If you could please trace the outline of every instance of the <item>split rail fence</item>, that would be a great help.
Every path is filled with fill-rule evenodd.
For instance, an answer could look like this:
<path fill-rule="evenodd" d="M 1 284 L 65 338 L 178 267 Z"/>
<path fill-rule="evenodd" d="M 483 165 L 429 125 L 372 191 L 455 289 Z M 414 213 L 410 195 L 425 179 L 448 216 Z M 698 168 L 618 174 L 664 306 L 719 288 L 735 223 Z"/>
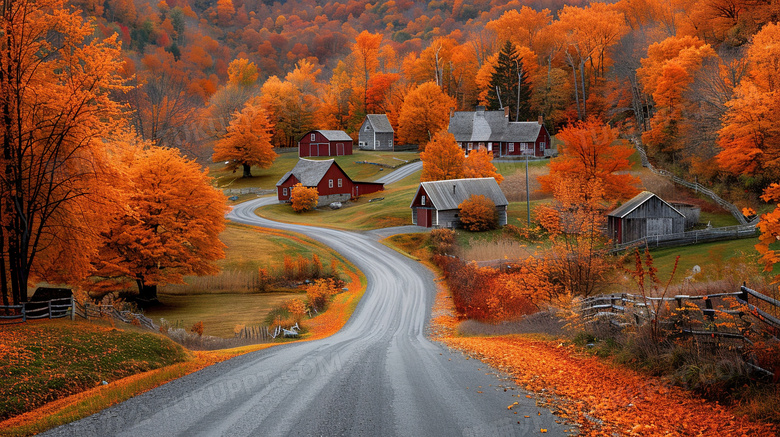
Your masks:
<path fill-rule="evenodd" d="M 24 323 L 28 320 L 41 319 L 69 318 L 74 321 L 77 316 L 87 320 L 93 320 L 108 317 L 125 323 L 134 324 L 134 320 L 141 326 L 157 331 L 158 326 L 149 318 L 142 314 L 118 310 L 111 305 L 101 305 L 87 303 L 83 305 L 76 301 L 73 297 L 37 302 L 25 302 L 15 305 L 0 306 L 0 324 Z"/>

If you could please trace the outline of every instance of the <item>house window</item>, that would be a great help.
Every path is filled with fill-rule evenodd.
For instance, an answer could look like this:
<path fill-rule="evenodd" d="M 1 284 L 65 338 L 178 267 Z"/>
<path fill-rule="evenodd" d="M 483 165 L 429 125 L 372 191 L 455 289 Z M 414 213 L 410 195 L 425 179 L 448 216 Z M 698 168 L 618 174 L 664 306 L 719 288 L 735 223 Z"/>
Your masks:
<path fill-rule="evenodd" d="M 367 124 L 366 123 L 365 130 L 365 131 L 369 131 L 370 130 L 370 126 Z"/>
<path fill-rule="evenodd" d="M 340 177 L 338 180 L 338 187 L 341 188 L 342 186 L 342 180 Z"/>
<path fill-rule="evenodd" d="M 468 143 L 467 148 L 467 150 L 470 150 L 468 151 L 472 150 L 473 145 L 472 143 Z"/>
<path fill-rule="evenodd" d="M 287 188 L 283 188 L 282 193 L 283 196 L 287 196 Z"/>
<path fill-rule="evenodd" d="M 424 196 L 421 196 L 421 205 L 425 206 L 426 202 L 426 196 L 422 195 Z"/>
<path fill-rule="evenodd" d="M 315 141 L 316 139 L 316 134 L 312 133 L 310 137 L 310 141 Z"/>
<path fill-rule="evenodd" d="M 508 143 L 508 152 L 514 152 L 514 143 L 510 143 L 512 142 Z"/>
<path fill-rule="evenodd" d="M 546 143 L 544 142 L 540 142 L 540 146 L 543 150 L 544 149 L 546 148 Z"/>
<path fill-rule="evenodd" d="M 333 179 L 329 179 L 329 188 L 333 188 L 334 184 L 333 183 Z"/>

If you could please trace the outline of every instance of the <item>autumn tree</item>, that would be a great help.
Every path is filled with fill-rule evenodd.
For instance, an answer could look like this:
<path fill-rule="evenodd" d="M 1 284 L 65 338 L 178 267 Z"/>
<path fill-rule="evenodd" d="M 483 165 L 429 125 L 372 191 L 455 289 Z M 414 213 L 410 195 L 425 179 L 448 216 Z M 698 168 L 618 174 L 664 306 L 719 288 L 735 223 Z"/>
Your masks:
<path fill-rule="evenodd" d="M 0 181 L 0 287 L 4 304 L 27 301 L 27 286 L 40 279 L 56 282 L 78 279 L 89 272 L 89 259 L 97 245 L 97 232 L 105 225 L 97 213 L 98 203 L 110 196 L 107 181 L 112 174 L 107 144 L 116 133 L 124 130 L 121 108 L 111 97 L 125 90 L 119 73 L 122 69 L 122 58 L 116 36 L 104 39 L 95 36 L 93 27 L 62 0 L 19 0 L 4 3 L 0 36 L 0 99 L 2 150 Z"/>
<path fill-rule="evenodd" d="M 436 134 L 428 144 L 420 155 L 423 165 L 421 181 L 432 181 L 463 178 L 464 169 L 464 153 L 455 140 L 454 135 L 442 130 Z"/>
<path fill-rule="evenodd" d="M 262 168 L 269 168 L 278 155 L 274 151 L 270 141 L 269 124 L 265 111 L 256 105 L 249 103 L 238 113 L 234 114 L 225 136 L 217 142 L 212 159 L 216 162 L 226 161 L 228 169 L 235 171 L 239 167 L 243 168 L 243 177 L 251 177 L 251 166 L 256 166 Z"/>
<path fill-rule="evenodd" d="M 453 99 L 442 92 L 440 88 L 433 82 L 426 82 L 413 89 L 407 94 L 400 111 L 398 135 L 401 143 L 416 144 L 422 146 L 430 141 L 438 131 L 446 128 L 449 122 L 449 110 L 454 107 L 455 103 Z"/>
<path fill-rule="evenodd" d="M 380 64 L 379 57 L 380 47 L 383 37 L 381 33 L 373 34 L 367 31 L 364 31 L 356 36 L 355 42 L 352 46 L 352 53 L 355 89 L 360 90 L 362 99 L 361 108 L 364 114 L 368 104 L 368 97 L 369 83 L 373 76 L 377 73 Z"/>
<path fill-rule="evenodd" d="M 111 286 L 117 279 L 134 281 L 138 287 L 140 302 L 155 302 L 159 285 L 182 282 L 185 275 L 214 275 L 220 270 L 213 262 L 224 257 L 224 246 L 218 238 L 225 225 L 226 204 L 224 194 L 212 187 L 210 177 L 196 162 L 186 159 L 175 149 L 152 146 L 142 150 L 127 150 L 122 159 L 123 177 L 115 183 L 121 185 L 122 194 L 116 201 L 122 211 L 109 220 L 109 229 L 102 234 L 103 243 L 94 262 L 95 272 L 91 287 Z"/>
<path fill-rule="evenodd" d="M 726 104 L 727 109 L 719 135 L 718 143 L 722 150 L 718 156 L 718 163 L 731 174 L 744 176 L 746 182 L 754 184 L 751 188 L 759 190 L 780 178 L 780 111 L 776 108 L 780 107 L 780 47 L 777 42 L 780 37 L 780 25 L 768 24 L 760 32 L 755 35 L 746 55 L 748 60 L 749 70 L 736 89 L 734 97 Z"/>
<path fill-rule="evenodd" d="M 468 178 L 480 178 L 493 177 L 499 185 L 504 179 L 502 175 L 498 173 L 496 168 L 492 162 L 493 158 L 492 154 L 483 149 L 478 150 L 472 150 L 464 160 L 463 177 Z"/>
<path fill-rule="evenodd" d="M 513 43 L 508 40 L 499 53 L 496 65 L 490 79 L 489 87 L 487 91 L 487 97 L 488 109 L 495 110 L 509 108 L 510 121 L 516 121 L 527 120 L 531 118 L 530 98 L 531 94 L 528 73 L 523 61 L 518 55 Z"/>
<path fill-rule="evenodd" d="M 465 229 L 474 232 L 479 232 L 494 229 L 498 226 L 495 202 L 483 195 L 472 195 L 458 206 L 460 222 Z"/>
<path fill-rule="evenodd" d="M 559 147 L 559 156 L 550 162 L 550 174 L 539 178 L 544 191 L 552 193 L 563 178 L 574 176 L 579 183 L 586 184 L 596 181 L 602 186 L 607 199 L 617 200 L 628 199 L 637 193 L 638 178 L 627 173 L 631 166 L 628 158 L 633 154 L 633 148 L 627 145 L 624 140 L 619 140 L 617 129 L 612 128 L 598 120 L 591 119 L 585 122 L 577 122 L 568 126 L 559 132 L 557 138 L 563 143 Z"/>
<path fill-rule="evenodd" d="M 318 191 L 316 187 L 306 187 L 299 183 L 291 187 L 291 193 L 290 198 L 293 211 L 299 213 L 311 210 L 317 207 L 319 199 Z"/>

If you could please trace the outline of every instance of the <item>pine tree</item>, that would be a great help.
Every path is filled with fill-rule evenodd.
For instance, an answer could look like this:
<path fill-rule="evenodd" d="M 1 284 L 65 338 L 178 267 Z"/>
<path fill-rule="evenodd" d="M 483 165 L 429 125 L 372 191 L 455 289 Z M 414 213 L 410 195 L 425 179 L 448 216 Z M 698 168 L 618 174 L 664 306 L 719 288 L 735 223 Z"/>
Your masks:
<path fill-rule="evenodd" d="M 499 54 L 498 61 L 491 79 L 487 97 L 489 110 L 499 110 L 503 107 L 509 107 L 510 121 L 522 121 L 531 119 L 530 101 L 531 93 L 526 70 L 523 66 L 523 60 L 519 57 L 513 44 L 508 40 Z M 500 99 L 496 91 L 497 87 L 500 94 Z"/>

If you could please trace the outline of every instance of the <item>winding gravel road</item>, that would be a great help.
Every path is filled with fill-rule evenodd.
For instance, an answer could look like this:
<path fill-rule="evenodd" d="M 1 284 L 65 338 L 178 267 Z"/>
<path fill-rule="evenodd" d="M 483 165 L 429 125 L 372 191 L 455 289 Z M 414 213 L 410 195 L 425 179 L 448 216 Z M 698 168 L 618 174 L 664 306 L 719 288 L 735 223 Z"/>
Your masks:
<path fill-rule="evenodd" d="M 350 320 L 340 332 L 326 339 L 282 345 L 237 357 L 176 380 L 87 418 L 52 430 L 44 435 L 102 436 L 109 435 L 144 436 L 284 436 L 291 435 L 322 436 L 489 436 L 538 435 L 543 427 L 549 435 L 561 436 L 568 427 L 554 422 L 557 418 L 544 408 L 540 408 L 508 379 L 482 363 L 427 340 L 425 332 L 435 291 L 434 278 L 426 268 L 378 243 L 372 233 L 357 233 L 279 223 L 260 218 L 252 212 L 260 206 L 275 202 L 274 198 L 263 198 L 237 205 L 227 218 L 241 223 L 300 232 L 323 242 L 343 254 L 365 273 L 368 281 L 367 291 Z"/>

